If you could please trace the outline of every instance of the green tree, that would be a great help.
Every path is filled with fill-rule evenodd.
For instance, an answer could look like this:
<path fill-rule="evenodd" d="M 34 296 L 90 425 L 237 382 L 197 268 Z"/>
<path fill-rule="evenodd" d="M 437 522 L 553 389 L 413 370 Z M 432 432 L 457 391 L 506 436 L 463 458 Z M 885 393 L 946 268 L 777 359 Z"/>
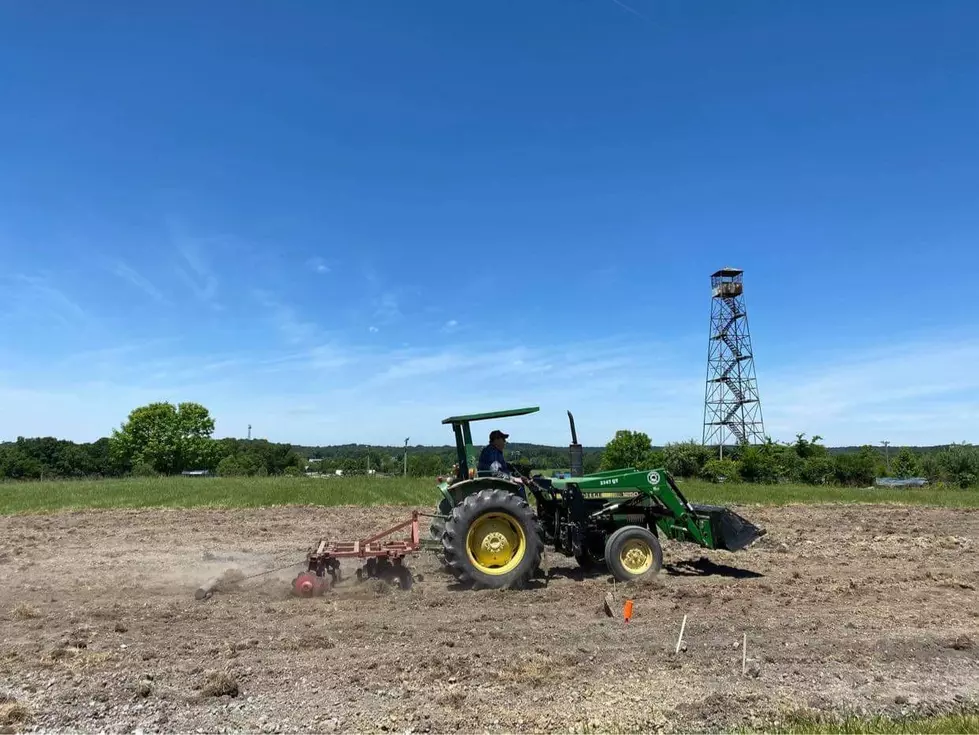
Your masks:
<path fill-rule="evenodd" d="M 700 476 L 707 461 L 712 458 L 711 450 L 695 440 L 691 439 L 684 442 L 667 443 L 663 451 L 663 463 L 670 474 L 679 477 L 687 478 Z"/>
<path fill-rule="evenodd" d="M 842 485 L 857 486 L 867 486 L 872 484 L 875 478 L 878 459 L 878 454 L 872 446 L 865 445 L 858 451 L 836 455 L 834 472 L 837 482 Z"/>
<path fill-rule="evenodd" d="M 653 451 L 650 437 L 642 432 L 627 430 L 618 430 L 613 439 L 608 442 L 603 453 L 600 465 L 602 470 L 610 470 L 630 467 L 641 469 L 653 466 Z"/>
<path fill-rule="evenodd" d="M 442 472 L 444 467 L 442 459 L 437 453 L 421 453 L 409 454 L 408 461 L 408 475 L 414 477 L 434 477 L 438 475 Z"/>
<path fill-rule="evenodd" d="M 805 440 L 805 433 L 798 433 L 796 442 L 793 446 L 796 454 L 804 460 L 813 457 L 819 457 L 828 456 L 828 450 L 823 446 L 818 443 L 822 437 L 818 435 L 814 435 L 811 440 Z"/>
<path fill-rule="evenodd" d="M 744 447 L 741 458 L 741 474 L 744 480 L 748 482 L 770 484 L 778 483 L 780 466 L 774 445 L 760 444 L 762 445 L 752 445 Z"/>
<path fill-rule="evenodd" d="M 920 471 L 918 459 L 914 452 L 909 447 L 903 447 L 898 454 L 895 460 L 894 467 L 894 473 L 896 477 L 904 479 L 917 476 Z"/>
<path fill-rule="evenodd" d="M 827 484 L 834 474 L 834 461 L 828 456 L 810 456 L 802 462 L 802 465 L 799 471 L 798 478 L 802 483 L 814 485 L 822 485 Z"/>
<path fill-rule="evenodd" d="M 936 455 L 940 476 L 943 481 L 955 484 L 963 489 L 975 484 L 979 478 L 979 448 L 966 443 L 953 443 L 939 450 Z"/>
<path fill-rule="evenodd" d="M 226 456 L 217 464 L 217 471 L 220 476 L 240 476 L 246 474 L 236 456 Z"/>
<path fill-rule="evenodd" d="M 160 474 L 174 474 L 189 469 L 212 468 L 216 459 L 216 448 L 211 436 L 214 429 L 214 422 L 205 406 L 191 402 L 183 402 L 176 406 L 167 402 L 156 402 L 131 410 L 126 422 L 118 429 L 113 430 L 110 440 L 110 453 L 128 469 L 139 465 L 147 465 Z"/>

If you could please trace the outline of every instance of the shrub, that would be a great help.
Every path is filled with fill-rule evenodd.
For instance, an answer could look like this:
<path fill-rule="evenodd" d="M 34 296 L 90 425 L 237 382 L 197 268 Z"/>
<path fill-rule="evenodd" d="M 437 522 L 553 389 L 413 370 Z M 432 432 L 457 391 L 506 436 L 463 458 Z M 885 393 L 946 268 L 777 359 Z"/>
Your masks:
<path fill-rule="evenodd" d="M 138 462 L 133 466 L 132 475 L 136 477 L 154 477 L 158 474 L 151 464 L 144 462 Z"/>
<path fill-rule="evenodd" d="M 802 461 L 798 474 L 799 481 L 805 484 L 822 485 L 827 483 L 833 478 L 835 466 L 833 460 L 827 456 L 812 456 Z"/>
<path fill-rule="evenodd" d="M 717 483 L 725 481 L 730 482 L 738 482 L 741 478 L 741 469 L 740 462 L 728 459 L 711 459 L 706 462 L 701 471 L 700 476 L 704 479 L 710 482 Z"/>
<path fill-rule="evenodd" d="M 686 478 L 700 476 L 705 465 L 711 458 L 712 450 L 692 439 L 684 442 L 669 443 L 664 447 L 663 454 L 665 467 L 673 476 Z"/>

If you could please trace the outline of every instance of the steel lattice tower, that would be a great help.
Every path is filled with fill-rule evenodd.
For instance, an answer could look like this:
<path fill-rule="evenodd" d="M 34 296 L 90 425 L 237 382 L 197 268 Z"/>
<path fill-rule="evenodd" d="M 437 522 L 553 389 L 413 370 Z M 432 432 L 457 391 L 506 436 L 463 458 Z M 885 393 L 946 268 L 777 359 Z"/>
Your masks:
<path fill-rule="evenodd" d="M 712 300 L 704 415 L 703 445 L 719 448 L 721 457 L 731 435 L 737 445 L 764 442 L 764 429 L 743 293 L 742 269 L 725 268 L 711 274 Z"/>

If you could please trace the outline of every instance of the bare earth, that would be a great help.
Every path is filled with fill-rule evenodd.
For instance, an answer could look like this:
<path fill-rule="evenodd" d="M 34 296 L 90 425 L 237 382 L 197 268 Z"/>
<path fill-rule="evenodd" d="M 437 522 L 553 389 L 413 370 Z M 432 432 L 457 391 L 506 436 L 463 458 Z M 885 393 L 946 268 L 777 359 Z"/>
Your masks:
<path fill-rule="evenodd" d="M 350 540 L 406 518 L 408 508 L 376 508 L 85 512 L 0 518 L 0 726 L 9 731 L 65 729 L 88 731 L 367 731 L 420 732 L 636 730 L 701 731 L 762 724 L 789 710 L 935 713 L 959 709 L 979 693 L 979 511 L 820 506 L 740 510 L 770 533 L 752 549 L 733 555 L 666 543 L 666 569 L 654 583 L 630 590 L 617 586 L 617 611 L 628 596 L 635 601 L 632 622 L 606 616 L 601 600 L 613 584 L 604 572 L 585 579 L 572 558 L 544 556 L 550 575 L 536 589 L 514 592 L 456 590 L 427 553 L 414 557 L 411 568 L 425 576 L 408 591 L 355 582 L 349 565 L 350 585 L 319 599 L 292 598 L 289 587 L 307 548 L 323 536 Z M 195 589 L 222 574 L 227 582 L 208 599 L 195 600 Z M 293 562 L 291 570 L 233 583 L 234 578 Z M 747 635 L 746 673 L 742 675 L 742 635 Z M 687 618 L 680 653 L 675 650 L 684 614 Z"/>

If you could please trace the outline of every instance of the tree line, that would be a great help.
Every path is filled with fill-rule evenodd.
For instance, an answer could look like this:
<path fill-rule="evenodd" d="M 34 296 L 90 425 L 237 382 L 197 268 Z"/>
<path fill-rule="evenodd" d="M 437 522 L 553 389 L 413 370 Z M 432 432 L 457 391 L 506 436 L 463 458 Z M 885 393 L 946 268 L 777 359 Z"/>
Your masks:
<path fill-rule="evenodd" d="M 213 438 L 214 420 L 201 404 L 157 402 L 132 410 L 123 424 L 109 435 L 88 444 L 49 437 L 23 438 L 0 444 L 0 479 L 14 480 L 171 475 L 200 470 L 223 476 L 299 475 L 308 472 L 355 474 L 375 473 L 430 477 L 449 473 L 456 460 L 455 446 L 417 447 L 406 447 L 351 444 L 315 447 L 271 442 L 265 439 Z M 723 454 L 694 440 L 654 446 L 646 433 L 621 429 L 605 447 L 585 447 L 582 453 L 585 473 L 606 469 L 664 467 L 676 477 L 705 479 L 712 482 L 793 483 L 817 485 L 868 486 L 878 477 L 924 477 L 931 481 L 964 488 L 979 486 L 979 448 L 965 443 L 923 448 L 897 447 L 889 457 L 881 447 L 826 448 L 817 436 L 797 435 L 795 442 L 779 443 L 769 439 L 763 444 L 725 448 Z M 516 443 L 508 447 L 508 458 L 523 471 L 570 470 L 568 448 Z"/>
<path fill-rule="evenodd" d="M 790 483 L 809 485 L 868 486 L 883 476 L 905 479 L 924 478 L 931 482 L 963 488 L 979 487 L 979 448 L 966 443 L 927 448 L 901 447 L 891 455 L 886 449 L 867 445 L 842 451 L 824 447 L 818 435 L 808 440 L 804 433 L 797 434 L 795 442 L 778 443 L 768 438 L 764 443 L 723 448 L 723 454 L 716 448 L 705 446 L 693 440 L 671 443 L 655 449 L 646 433 L 622 430 L 610 441 L 602 455 L 601 469 L 613 469 L 619 467 L 664 467 L 676 477 L 703 479 L 712 482 L 743 482 L 769 484 Z"/>
<path fill-rule="evenodd" d="M 454 446 L 410 447 L 405 457 L 405 447 L 351 444 L 322 447 L 314 447 L 271 442 L 265 439 L 213 438 L 214 421 L 206 407 L 194 402 L 179 403 L 155 402 L 132 410 L 124 423 L 109 436 L 90 443 L 78 443 L 52 437 L 19 438 L 0 444 L 0 479 L 13 480 L 170 475 L 201 470 L 224 476 L 299 475 L 308 472 L 354 474 L 404 474 L 416 477 L 432 477 L 450 472 L 456 458 Z M 509 453 L 524 467 L 563 467 L 568 461 L 567 450 L 530 444 L 515 444 Z M 589 470 L 598 469 L 602 448 L 585 449 L 585 467 Z"/>

